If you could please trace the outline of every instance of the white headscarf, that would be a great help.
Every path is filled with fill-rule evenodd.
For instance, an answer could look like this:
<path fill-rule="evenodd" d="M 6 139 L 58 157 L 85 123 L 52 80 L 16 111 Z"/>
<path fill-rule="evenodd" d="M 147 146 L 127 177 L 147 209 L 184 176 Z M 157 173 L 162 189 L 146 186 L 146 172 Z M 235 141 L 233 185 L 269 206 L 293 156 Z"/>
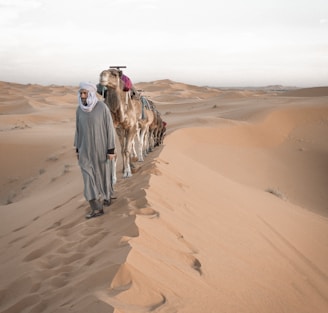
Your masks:
<path fill-rule="evenodd" d="M 96 96 L 97 89 L 96 85 L 93 84 L 88 82 L 81 82 L 79 86 L 78 99 L 79 105 L 81 109 L 85 112 L 91 112 L 95 106 L 98 101 L 97 94 Z M 88 105 L 85 105 L 83 104 L 80 96 L 80 91 L 83 89 L 88 91 L 88 96 L 86 100 L 87 104 Z"/>

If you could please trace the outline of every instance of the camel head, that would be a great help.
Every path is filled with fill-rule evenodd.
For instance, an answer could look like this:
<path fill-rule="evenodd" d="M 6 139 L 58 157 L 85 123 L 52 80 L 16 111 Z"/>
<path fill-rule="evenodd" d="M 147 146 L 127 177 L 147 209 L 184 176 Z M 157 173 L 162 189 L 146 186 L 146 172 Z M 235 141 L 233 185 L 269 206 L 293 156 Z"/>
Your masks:
<path fill-rule="evenodd" d="M 105 86 L 112 89 L 120 88 L 121 86 L 121 84 L 120 71 L 116 69 L 107 69 L 109 70 L 104 70 L 100 73 L 99 82 L 102 86 Z"/>

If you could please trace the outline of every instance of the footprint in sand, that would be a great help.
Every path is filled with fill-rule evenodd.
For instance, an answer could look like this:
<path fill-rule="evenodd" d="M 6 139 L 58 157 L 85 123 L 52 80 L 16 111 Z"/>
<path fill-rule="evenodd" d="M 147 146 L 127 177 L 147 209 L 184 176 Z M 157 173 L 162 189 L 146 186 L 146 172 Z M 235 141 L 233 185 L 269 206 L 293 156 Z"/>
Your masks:
<path fill-rule="evenodd" d="M 59 288 L 65 286 L 69 281 L 68 282 L 69 277 L 69 273 L 63 273 L 58 276 L 52 278 L 50 282 L 50 284 L 54 287 Z"/>
<path fill-rule="evenodd" d="M 162 174 L 160 170 L 156 168 L 154 168 L 149 172 L 152 174 L 158 176 L 162 176 Z"/>
<path fill-rule="evenodd" d="M 202 273 L 201 264 L 199 260 L 193 256 L 191 256 L 190 259 L 191 267 L 195 270 L 201 275 L 202 275 Z"/>
<path fill-rule="evenodd" d="M 43 256 L 55 248 L 60 244 L 62 243 L 62 241 L 58 239 L 56 239 L 51 242 L 48 243 L 40 248 L 34 250 L 24 257 L 23 260 L 24 262 L 28 262 L 39 258 Z"/>
<path fill-rule="evenodd" d="M 61 265 L 62 263 L 62 257 L 57 255 L 52 254 L 48 254 L 50 255 L 46 255 L 41 261 L 40 259 L 40 267 L 44 269 L 52 269 L 57 267 Z"/>
<path fill-rule="evenodd" d="M 104 229 L 103 228 L 99 228 L 101 229 L 95 227 L 93 228 L 87 228 L 82 230 L 81 233 L 84 236 L 90 236 L 100 232 Z"/>
<path fill-rule="evenodd" d="M 158 218 L 160 216 L 159 212 L 151 208 L 141 208 L 139 209 L 133 209 L 130 211 L 130 215 L 140 215 L 145 216 L 149 218 Z"/>
<path fill-rule="evenodd" d="M 166 165 L 169 165 L 170 163 L 160 158 L 157 158 L 155 161 L 155 163 L 157 163 L 161 164 L 162 163 Z"/>
<path fill-rule="evenodd" d="M 120 310 L 124 308 L 127 309 L 127 305 L 130 311 L 141 312 L 151 312 L 164 305 L 167 301 L 165 295 L 151 285 L 151 281 L 150 283 L 143 286 L 147 295 L 147 298 L 140 296 L 140 286 L 138 286 L 138 280 L 135 279 L 135 273 L 132 267 L 126 264 L 122 264 L 119 268 L 109 287 L 106 291 L 100 291 L 95 294 L 99 299 L 108 303 Z M 117 295 L 123 292 L 127 297 L 124 301 L 124 296 L 118 298 Z"/>
<path fill-rule="evenodd" d="M 27 227 L 25 224 L 24 226 L 22 226 L 13 230 L 13 232 L 17 232 Z"/>
<path fill-rule="evenodd" d="M 179 232 L 175 235 L 177 235 L 177 239 L 183 243 L 184 245 L 188 247 L 192 254 L 197 254 L 199 252 L 197 248 L 196 248 L 190 243 L 186 240 L 185 240 L 184 236 L 180 233 Z"/>
<path fill-rule="evenodd" d="M 63 219 L 59 219 L 61 220 L 55 222 L 50 226 L 43 231 L 44 232 L 51 230 L 55 228 L 60 227 Z"/>
<path fill-rule="evenodd" d="M 82 259 L 85 255 L 84 253 L 73 253 L 73 254 L 65 258 L 63 258 L 63 264 L 68 265 L 74 262 Z"/>
<path fill-rule="evenodd" d="M 76 244 L 75 242 L 71 242 L 67 243 L 58 248 L 56 251 L 57 252 L 61 254 L 65 254 L 71 252 Z"/>
<path fill-rule="evenodd" d="M 36 242 L 42 239 L 42 236 L 37 235 L 39 236 L 34 237 L 26 242 L 22 247 L 23 248 L 25 248 L 31 245 L 31 244 L 35 244 Z"/>
<path fill-rule="evenodd" d="M 15 303 L 7 308 L 5 311 L 1 311 L 4 312 L 22 312 L 24 311 L 29 307 L 40 301 L 40 296 L 35 294 L 33 295 L 29 295 L 24 297 L 20 299 L 17 299 Z"/>
<path fill-rule="evenodd" d="M 22 236 L 18 237 L 9 242 L 8 245 L 10 245 L 21 240 L 25 238 L 25 236 Z"/>
<path fill-rule="evenodd" d="M 16 279 L 12 282 L 0 290 L 1 308 L 3 311 L 0 312 L 20 312 L 24 311 L 25 307 L 27 307 L 38 301 L 38 297 L 32 296 L 25 296 L 30 294 L 33 287 L 34 286 L 33 281 L 29 274 L 24 275 L 26 276 L 22 276 Z M 3 309 L 6 308 L 6 310 Z"/>
<path fill-rule="evenodd" d="M 71 236 L 76 237 L 77 231 L 78 233 L 78 227 L 76 226 L 82 227 L 81 218 L 82 217 L 78 217 L 78 218 L 66 224 L 64 224 L 62 225 L 60 221 L 61 226 L 60 224 L 57 231 L 57 235 L 61 237 L 67 237 Z"/>
<path fill-rule="evenodd" d="M 97 254 L 90 257 L 85 264 L 87 266 L 89 266 L 93 264 L 97 261 L 101 259 L 100 256 L 103 253 L 101 252 L 102 253 L 97 253 Z"/>

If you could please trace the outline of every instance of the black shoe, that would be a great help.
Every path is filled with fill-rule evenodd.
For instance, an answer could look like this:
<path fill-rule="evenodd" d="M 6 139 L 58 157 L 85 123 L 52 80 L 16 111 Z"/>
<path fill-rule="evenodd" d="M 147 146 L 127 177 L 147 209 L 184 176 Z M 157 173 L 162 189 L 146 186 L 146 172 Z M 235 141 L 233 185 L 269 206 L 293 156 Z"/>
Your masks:
<path fill-rule="evenodd" d="M 103 209 L 99 210 L 91 210 L 85 217 L 88 219 L 95 217 L 97 217 L 103 215 L 104 213 Z"/>
<path fill-rule="evenodd" d="M 105 199 L 103 202 L 104 207 L 105 206 L 109 206 L 111 204 L 111 200 Z"/>

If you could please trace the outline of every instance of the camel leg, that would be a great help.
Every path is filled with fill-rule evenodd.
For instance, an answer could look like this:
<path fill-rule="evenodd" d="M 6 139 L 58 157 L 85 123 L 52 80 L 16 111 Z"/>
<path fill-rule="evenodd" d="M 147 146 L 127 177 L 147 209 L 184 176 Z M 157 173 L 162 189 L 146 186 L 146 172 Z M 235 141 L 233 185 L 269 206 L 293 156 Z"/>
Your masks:
<path fill-rule="evenodd" d="M 145 137 L 147 129 L 147 127 L 143 127 L 140 132 L 139 144 L 138 149 L 138 160 L 139 162 L 143 162 L 144 160 L 143 155 L 144 157 Z"/>
<path fill-rule="evenodd" d="M 137 158 L 138 156 L 138 154 L 136 150 L 136 143 L 134 139 L 132 142 L 132 147 L 131 151 L 132 149 L 131 155 L 132 157 Z"/>
<path fill-rule="evenodd" d="M 136 131 L 134 130 L 131 131 L 130 129 L 128 130 L 120 130 L 121 134 L 120 138 L 122 154 L 123 164 L 123 178 L 127 178 L 132 176 L 131 165 L 130 166 L 131 159 L 130 161 L 131 157 L 130 158 L 134 137 L 135 139 Z"/>
<path fill-rule="evenodd" d="M 148 136 L 147 149 L 147 153 L 151 152 L 151 140 L 153 131 L 151 130 L 149 130 Z"/>
<path fill-rule="evenodd" d="M 131 160 L 130 155 L 132 147 L 132 144 L 136 136 L 137 132 L 137 127 L 133 127 L 127 131 L 125 144 L 126 144 L 124 151 L 126 162 L 126 166 L 125 171 L 123 176 L 126 178 L 126 177 L 130 177 L 132 176 L 131 165 Z"/>
<path fill-rule="evenodd" d="M 136 142 L 137 140 L 138 146 L 134 152 L 135 152 L 135 155 L 138 159 L 139 161 L 139 152 L 141 141 L 141 128 L 138 126 L 137 128 L 135 137 L 133 141 L 134 145 L 135 148 Z"/>
<path fill-rule="evenodd" d="M 157 128 L 154 133 L 154 141 L 153 148 L 155 148 L 158 144 L 158 135 L 159 131 L 158 128 Z"/>
<path fill-rule="evenodd" d="M 148 126 L 147 132 L 146 130 L 144 141 L 144 145 L 143 152 L 144 156 L 147 156 L 149 151 L 149 141 L 150 131 Z"/>
<path fill-rule="evenodd" d="M 127 177 L 129 176 L 126 176 L 129 171 L 131 172 L 130 165 L 127 161 L 126 156 L 127 155 L 125 151 L 126 151 L 126 132 L 124 129 L 118 128 L 116 129 L 120 144 L 121 148 L 121 152 L 122 158 L 123 168 L 122 170 L 123 174 L 123 178 Z"/>
<path fill-rule="evenodd" d="M 129 149 L 128 147 L 128 143 L 127 145 L 128 141 L 125 137 L 125 143 L 123 151 L 123 161 L 124 165 L 123 170 L 123 178 L 127 178 L 132 176 L 132 173 L 130 163 L 130 159 L 131 143 Z"/>
<path fill-rule="evenodd" d="M 132 176 L 131 166 L 130 165 L 130 153 L 127 148 L 126 150 L 125 148 L 124 154 L 125 166 L 123 174 L 123 178 L 127 178 Z"/>
<path fill-rule="evenodd" d="M 165 131 L 163 129 L 160 135 L 159 143 L 160 145 L 163 144 L 165 135 Z"/>
<path fill-rule="evenodd" d="M 152 130 L 151 135 L 150 133 L 149 144 L 149 150 L 150 152 L 154 150 L 154 142 L 155 130 Z"/>

